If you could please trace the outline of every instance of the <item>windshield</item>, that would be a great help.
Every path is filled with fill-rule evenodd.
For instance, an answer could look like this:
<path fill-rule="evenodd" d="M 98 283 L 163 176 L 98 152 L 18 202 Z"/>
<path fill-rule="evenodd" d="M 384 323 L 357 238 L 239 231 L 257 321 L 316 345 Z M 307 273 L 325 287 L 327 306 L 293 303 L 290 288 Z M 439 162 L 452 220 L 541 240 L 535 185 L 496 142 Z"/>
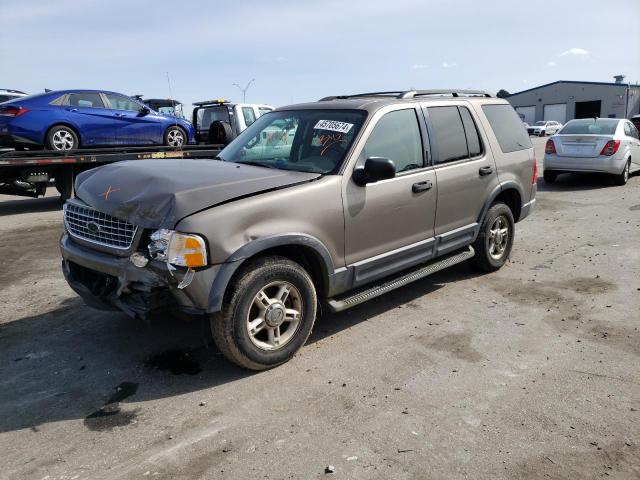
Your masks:
<path fill-rule="evenodd" d="M 611 135 L 615 134 L 615 131 L 619 122 L 619 119 L 604 119 L 600 118 L 596 119 L 581 119 L 569 121 L 559 133 L 560 134 L 567 134 L 571 135 L 582 134 L 607 135 Z"/>
<path fill-rule="evenodd" d="M 315 110 L 274 111 L 261 116 L 246 130 L 224 149 L 219 156 L 222 160 L 239 163 L 245 163 L 272 168 L 327 174 L 337 171 L 353 141 L 365 120 L 366 112 L 354 110 Z"/>
<path fill-rule="evenodd" d="M 546 122 L 545 121 L 539 121 L 534 124 L 538 126 L 542 126 L 546 125 Z"/>

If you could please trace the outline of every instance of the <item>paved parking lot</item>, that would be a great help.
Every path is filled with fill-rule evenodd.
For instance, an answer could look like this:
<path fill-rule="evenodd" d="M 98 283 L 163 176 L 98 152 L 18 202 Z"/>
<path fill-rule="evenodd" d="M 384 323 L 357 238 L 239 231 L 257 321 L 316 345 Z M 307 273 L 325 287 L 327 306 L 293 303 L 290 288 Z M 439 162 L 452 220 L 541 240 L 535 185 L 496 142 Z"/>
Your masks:
<path fill-rule="evenodd" d="M 60 208 L 55 197 L 35 200 L 0 197 L 0 451 L 0 478 L 41 479 L 157 478 L 288 479 L 332 478 L 387 479 L 640 478 L 640 176 L 634 176 L 626 187 L 615 187 L 600 176 L 567 176 L 551 187 L 540 181 L 537 210 L 518 226 L 512 260 L 498 273 L 480 276 L 463 264 L 340 314 L 323 316 L 317 323 L 309 343 L 293 361 L 271 371 L 251 373 L 232 366 L 210 344 L 206 324 L 165 318 L 151 325 L 134 322 L 123 315 L 96 312 L 83 305 L 61 278 L 57 241 L 62 229 Z M 544 139 L 535 139 L 537 155 L 541 160 Z M 336 468 L 334 474 L 324 474 L 329 464 Z"/>

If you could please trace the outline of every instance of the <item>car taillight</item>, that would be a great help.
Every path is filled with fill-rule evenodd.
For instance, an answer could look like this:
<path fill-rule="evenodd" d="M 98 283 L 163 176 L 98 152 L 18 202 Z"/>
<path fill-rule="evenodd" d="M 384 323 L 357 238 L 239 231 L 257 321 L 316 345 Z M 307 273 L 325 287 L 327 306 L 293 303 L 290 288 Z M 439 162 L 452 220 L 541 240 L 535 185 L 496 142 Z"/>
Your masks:
<path fill-rule="evenodd" d="M 613 155 L 617 152 L 620 145 L 620 140 L 609 140 L 605 145 L 602 150 L 601 149 L 600 155 L 608 156 L 612 156 Z"/>
<path fill-rule="evenodd" d="M 556 152 L 556 148 L 554 143 L 553 140 L 549 139 L 550 140 L 547 140 L 545 148 L 545 154 L 555 154 Z"/>
<path fill-rule="evenodd" d="M 28 112 L 29 111 L 27 108 L 15 106 L 9 105 L 11 106 L 8 106 L 0 107 L 0 115 L 5 116 L 7 116 L 16 117 Z"/>
<path fill-rule="evenodd" d="M 533 164 L 533 168 L 532 183 L 535 184 L 537 183 L 538 173 L 537 164 L 537 160 L 534 154 Z"/>

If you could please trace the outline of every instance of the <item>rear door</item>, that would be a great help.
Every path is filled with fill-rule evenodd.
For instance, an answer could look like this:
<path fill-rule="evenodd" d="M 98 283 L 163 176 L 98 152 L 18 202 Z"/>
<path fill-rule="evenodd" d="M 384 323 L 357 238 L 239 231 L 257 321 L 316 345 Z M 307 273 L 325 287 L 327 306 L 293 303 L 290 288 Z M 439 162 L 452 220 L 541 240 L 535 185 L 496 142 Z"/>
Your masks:
<path fill-rule="evenodd" d="M 385 276 L 427 260 L 433 255 L 436 196 L 437 191 L 434 171 L 429 162 L 425 124 L 418 108 L 394 105 L 378 111 L 369 123 L 354 150 L 355 160 L 346 167 L 343 194 L 345 225 L 345 256 L 347 264 L 354 267 L 356 285 Z M 364 163 L 369 157 L 383 157 L 391 159 L 396 166 L 396 177 L 359 187 L 352 179 L 353 170 Z"/>
<path fill-rule="evenodd" d="M 423 105 L 428 127 L 438 188 L 435 233 L 437 240 L 437 254 L 446 253 L 472 242 L 478 227 L 478 220 L 484 206 L 485 201 L 498 184 L 496 168 L 478 127 L 478 123 L 473 112 L 466 103 L 441 105 L 435 106 L 431 103 Z"/>
<path fill-rule="evenodd" d="M 152 111 L 146 115 L 141 111 L 142 105 L 123 95 L 114 93 L 104 93 L 111 109 L 112 114 L 118 123 L 117 134 L 115 139 L 115 143 L 121 145 L 139 145 L 162 144 L 164 139 L 164 133 L 165 125 L 168 125 L 167 118 Z"/>
<path fill-rule="evenodd" d="M 79 129 L 80 139 L 82 146 L 101 145 L 108 145 L 112 143 L 115 137 L 115 132 L 117 128 L 117 122 L 106 107 L 102 96 L 97 92 L 79 92 L 68 94 L 63 103 L 63 107 L 65 114 L 69 121 Z"/>
<path fill-rule="evenodd" d="M 640 167 L 640 142 L 638 130 L 636 128 L 631 122 L 625 122 L 624 131 L 625 135 L 630 147 L 631 158 L 631 162 L 636 165 L 632 165 L 632 170 Z"/>

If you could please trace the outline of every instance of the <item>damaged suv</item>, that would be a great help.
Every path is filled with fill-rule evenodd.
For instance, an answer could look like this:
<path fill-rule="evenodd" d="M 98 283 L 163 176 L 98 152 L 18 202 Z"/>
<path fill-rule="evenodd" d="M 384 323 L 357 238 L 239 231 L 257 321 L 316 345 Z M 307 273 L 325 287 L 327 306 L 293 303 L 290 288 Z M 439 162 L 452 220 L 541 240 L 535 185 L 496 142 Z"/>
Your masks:
<path fill-rule="evenodd" d="M 209 316 L 214 342 L 231 361 L 250 369 L 265 369 L 287 361 L 303 346 L 311 331 L 320 305 L 327 311 L 341 311 L 467 259 L 484 271 L 493 271 L 505 264 L 513 245 L 515 223 L 527 217 L 535 204 L 537 168 L 532 145 L 515 111 L 508 103 L 483 92 L 424 90 L 328 97 L 316 102 L 280 108 L 257 119 L 213 160 L 142 160 L 112 164 L 81 173 L 76 180 L 76 198 L 69 200 L 64 209 L 65 232 L 60 240 L 64 273 L 69 285 L 91 305 L 104 309 L 116 309 L 138 318 L 175 308 L 190 314 Z"/>

